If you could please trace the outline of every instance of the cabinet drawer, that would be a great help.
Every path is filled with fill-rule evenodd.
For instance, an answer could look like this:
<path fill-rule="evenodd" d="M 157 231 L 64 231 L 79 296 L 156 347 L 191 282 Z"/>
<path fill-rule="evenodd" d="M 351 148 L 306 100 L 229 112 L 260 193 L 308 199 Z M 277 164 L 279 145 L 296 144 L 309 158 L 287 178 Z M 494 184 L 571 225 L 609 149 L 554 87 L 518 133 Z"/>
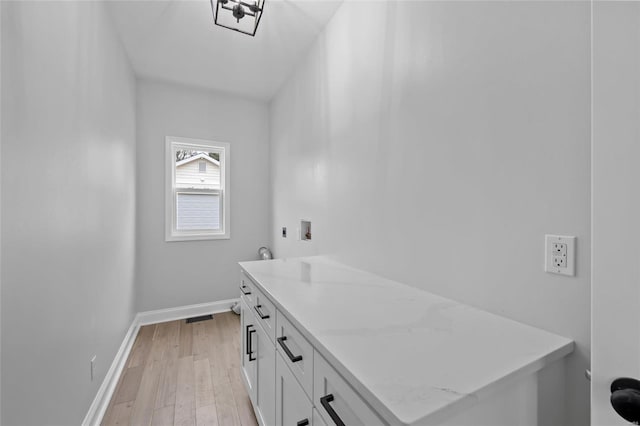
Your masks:
<path fill-rule="evenodd" d="M 341 421 L 346 425 L 361 425 L 371 426 L 384 424 L 374 411 L 368 406 L 336 371 L 331 367 L 325 359 L 316 351 L 314 355 L 314 398 L 313 402 L 326 424 L 330 425 L 337 424 Z"/>
<path fill-rule="evenodd" d="M 253 302 L 253 306 L 252 308 L 256 317 L 257 322 L 262 325 L 263 328 L 273 344 L 275 344 L 276 324 L 276 310 L 275 306 L 258 288 L 254 283 L 252 287 Z"/>
<path fill-rule="evenodd" d="M 241 298 L 245 300 L 249 306 L 253 306 L 254 294 L 254 286 L 252 282 L 246 275 L 244 272 L 241 272 L 240 277 L 240 282 L 239 286 Z"/>
<path fill-rule="evenodd" d="M 286 364 L 299 382 L 307 395 L 311 400 L 313 389 L 313 361 L 314 351 L 311 345 L 280 311 L 277 311 L 276 322 L 277 327 L 276 332 L 276 346 L 277 350 L 282 356 Z"/>
<path fill-rule="evenodd" d="M 312 411 L 313 407 L 310 399 L 306 396 L 297 380 L 293 375 L 281 353 L 276 356 L 276 425 L 306 425 L 310 426 L 312 422 Z"/>

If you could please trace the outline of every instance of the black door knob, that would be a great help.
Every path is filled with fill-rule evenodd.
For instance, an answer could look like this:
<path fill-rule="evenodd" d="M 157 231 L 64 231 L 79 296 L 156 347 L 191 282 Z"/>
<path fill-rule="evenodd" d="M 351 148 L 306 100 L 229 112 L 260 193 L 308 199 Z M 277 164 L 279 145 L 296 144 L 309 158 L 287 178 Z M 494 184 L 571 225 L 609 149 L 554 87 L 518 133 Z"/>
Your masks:
<path fill-rule="evenodd" d="M 610 401 L 615 411 L 624 419 L 634 424 L 639 424 L 640 420 L 640 381 L 630 378 L 618 378 L 611 383 L 611 394 Z"/>

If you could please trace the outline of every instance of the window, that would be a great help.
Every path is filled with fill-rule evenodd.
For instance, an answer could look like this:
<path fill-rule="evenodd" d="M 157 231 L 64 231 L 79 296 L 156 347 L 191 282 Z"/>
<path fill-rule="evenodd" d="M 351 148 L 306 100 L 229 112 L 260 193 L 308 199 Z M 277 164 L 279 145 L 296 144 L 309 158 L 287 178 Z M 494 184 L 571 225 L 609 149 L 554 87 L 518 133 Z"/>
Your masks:
<path fill-rule="evenodd" d="M 218 239 L 230 239 L 229 226 L 229 144 L 203 140 L 167 136 L 166 141 L 166 166 L 165 241 L 176 241 Z"/>

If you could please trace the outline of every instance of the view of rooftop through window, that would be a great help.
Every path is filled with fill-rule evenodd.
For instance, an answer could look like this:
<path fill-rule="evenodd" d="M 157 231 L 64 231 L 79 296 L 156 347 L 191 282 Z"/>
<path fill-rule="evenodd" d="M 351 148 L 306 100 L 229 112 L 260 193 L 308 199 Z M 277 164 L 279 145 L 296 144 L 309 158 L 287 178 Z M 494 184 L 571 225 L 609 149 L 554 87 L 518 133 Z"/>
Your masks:
<path fill-rule="evenodd" d="M 177 192 L 176 197 L 176 230 L 220 230 L 220 192 L 221 187 L 220 170 L 220 153 L 215 151 L 208 151 L 184 149 L 176 149 L 175 154 L 175 187 Z"/>
<path fill-rule="evenodd" d="M 208 152 L 195 150 L 179 149 L 176 152 L 176 162 L 177 162 L 196 156 L 200 154 L 205 154 L 214 160 L 219 161 L 219 152 Z"/>

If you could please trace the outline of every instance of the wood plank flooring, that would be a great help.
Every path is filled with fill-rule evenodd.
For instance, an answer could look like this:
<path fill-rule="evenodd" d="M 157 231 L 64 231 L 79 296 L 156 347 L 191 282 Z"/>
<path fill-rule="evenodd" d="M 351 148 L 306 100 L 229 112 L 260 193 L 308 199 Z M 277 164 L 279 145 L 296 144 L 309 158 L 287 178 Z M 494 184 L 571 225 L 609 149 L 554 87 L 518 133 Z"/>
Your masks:
<path fill-rule="evenodd" d="M 166 426 L 170 425 L 255 426 L 257 422 L 249 399 L 240 376 L 240 317 L 230 312 L 215 314 L 213 319 L 189 324 L 182 320 L 156 324 L 141 327 L 101 425 Z"/>

